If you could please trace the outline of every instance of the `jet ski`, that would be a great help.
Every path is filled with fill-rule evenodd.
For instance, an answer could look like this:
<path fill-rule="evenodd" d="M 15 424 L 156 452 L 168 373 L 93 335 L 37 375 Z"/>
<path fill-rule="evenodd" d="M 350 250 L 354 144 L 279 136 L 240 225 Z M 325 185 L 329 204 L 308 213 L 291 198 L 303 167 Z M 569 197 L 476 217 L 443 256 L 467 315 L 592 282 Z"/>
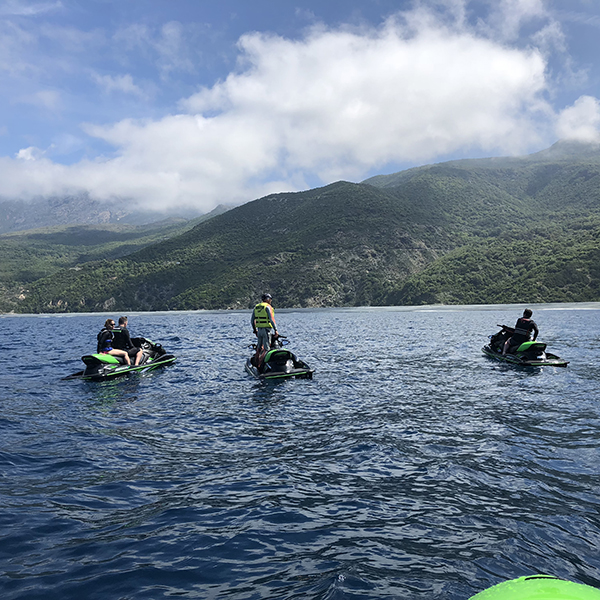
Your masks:
<path fill-rule="evenodd" d="M 551 575 L 536 574 L 502 582 L 472 596 L 469 600 L 600 600 L 600 590 L 587 585 L 560 579 Z"/>
<path fill-rule="evenodd" d="M 262 365 L 258 368 L 255 363 L 256 359 L 255 353 L 245 362 L 245 370 L 251 375 L 257 379 L 262 380 L 276 380 L 296 378 L 299 379 L 312 379 L 314 371 L 303 361 L 299 359 L 290 351 L 282 346 L 289 344 L 289 341 L 283 336 L 274 336 L 271 345 L 270 349 L 266 354 Z M 256 344 L 251 344 L 249 347 L 256 351 Z"/>
<path fill-rule="evenodd" d="M 134 372 L 145 372 L 174 363 L 176 359 L 175 355 L 170 354 L 159 344 L 143 338 L 132 338 L 132 343 L 143 350 L 143 354 L 139 365 L 127 365 L 123 358 L 107 354 L 94 354 L 82 356 L 82 360 L 85 364 L 86 368 L 62 379 L 67 380 L 76 379 L 98 381 L 109 379 Z"/>
<path fill-rule="evenodd" d="M 481 349 L 485 355 L 500 361 L 522 366 L 531 367 L 553 366 L 560 367 L 566 367 L 569 363 L 556 355 L 546 352 L 546 344 L 536 341 L 527 341 L 523 343 L 514 350 L 503 356 L 502 353 L 506 340 L 510 338 L 514 333 L 514 328 L 503 325 L 497 325 L 502 329 L 497 333 L 489 337 L 491 342 Z"/>

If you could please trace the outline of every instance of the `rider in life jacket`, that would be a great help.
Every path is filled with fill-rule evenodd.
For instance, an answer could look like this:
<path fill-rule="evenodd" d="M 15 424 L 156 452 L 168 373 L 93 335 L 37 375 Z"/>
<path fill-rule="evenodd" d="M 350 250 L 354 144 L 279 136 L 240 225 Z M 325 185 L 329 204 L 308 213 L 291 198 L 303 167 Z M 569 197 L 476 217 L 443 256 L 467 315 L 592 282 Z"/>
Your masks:
<path fill-rule="evenodd" d="M 126 351 L 130 358 L 130 359 L 134 359 L 134 364 L 135 366 L 139 365 L 143 354 L 142 349 L 135 346 L 131 340 L 130 334 L 128 328 L 128 317 L 123 316 L 119 317 L 118 328 L 113 330 L 113 337 L 112 344 L 114 348 Z"/>
<path fill-rule="evenodd" d="M 517 348 L 524 342 L 529 341 L 531 336 L 531 332 L 534 331 L 533 340 L 535 341 L 539 332 L 537 325 L 531 318 L 533 312 L 528 308 L 523 311 L 523 316 L 517 320 L 514 333 L 511 337 L 507 339 L 504 345 L 502 353 L 503 356 Z"/>
<path fill-rule="evenodd" d="M 274 335 L 278 336 L 277 328 L 274 316 L 274 310 L 271 305 L 272 301 L 272 296 L 267 293 L 262 295 L 262 302 L 257 304 L 254 309 L 251 318 L 251 323 L 254 333 L 257 337 L 256 353 L 254 359 L 254 363 L 257 368 L 260 368 L 266 354 L 270 348 L 271 342 L 271 330 L 274 330 Z"/>
<path fill-rule="evenodd" d="M 109 354 L 115 356 L 124 358 L 126 364 L 129 365 L 131 364 L 128 353 L 122 350 L 113 348 L 112 345 L 114 335 L 113 330 L 115 326 L 115 321 L 112 319 L 107 319 L 102 330 L 99 333 L 97 337 L 98 342 L 97 347 L 97 354 Z"/>

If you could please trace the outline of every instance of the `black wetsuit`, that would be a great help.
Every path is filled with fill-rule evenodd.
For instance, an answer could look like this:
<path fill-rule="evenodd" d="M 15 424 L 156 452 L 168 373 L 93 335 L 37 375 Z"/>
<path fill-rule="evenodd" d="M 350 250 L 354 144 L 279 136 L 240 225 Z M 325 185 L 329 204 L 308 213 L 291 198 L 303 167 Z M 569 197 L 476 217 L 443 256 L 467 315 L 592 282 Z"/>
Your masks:
<path fill-rule="evenodd" d="M 127 351 L 130 357 L 135 356 L 139 352 L 140 348 L 135 347 L 131 340 L 130 333 L 126 327 L 120 327 L 113 330 L 113 347 L 119 349 Z"/>
<path fill-rule="evenodd" d="M 515 327 L 515 331 L 511 337 L 510 346 L 512 348 L 518 347 L 523 343 L 530 340 L 532 331 L 534 332 L 533 339 L 534 341 L 536 339 L 539 332 L 537 325 L 533 320 L 522 317 L 517 320 Z"/>

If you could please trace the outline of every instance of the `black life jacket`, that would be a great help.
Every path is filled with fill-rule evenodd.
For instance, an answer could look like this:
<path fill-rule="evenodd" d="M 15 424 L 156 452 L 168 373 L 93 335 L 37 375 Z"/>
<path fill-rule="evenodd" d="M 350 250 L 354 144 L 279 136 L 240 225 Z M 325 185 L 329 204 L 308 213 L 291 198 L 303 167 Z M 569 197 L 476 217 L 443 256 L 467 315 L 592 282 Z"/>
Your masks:
<path fill-rule="evenodd" d="M 112 337 L 113 343 L 112 341 L 112 346 L 117 349 L 128 350 L 130 347 L 129 341 L 129 337 L 123 333 L 122 328 L 116 328 L 112 330 Z"/>
<path fill-rule="evenodd" d="M 111 331 L 105 328 L 103 328 L 97 336 L 98 343 L 97 346 L 97 353 L 102 353 L 107 351 L 112 348 L 112 343 L 113 335 Z"/>
<path fill-rule="evenodd" d="M 529 340 L 531 336 L 531 331 L 536 328 L 535 324 L 532 320 L 521 317 L 517 321 L 515 327 L 515 331 L 512 337 L 513 343 L 522 343 Z"/>

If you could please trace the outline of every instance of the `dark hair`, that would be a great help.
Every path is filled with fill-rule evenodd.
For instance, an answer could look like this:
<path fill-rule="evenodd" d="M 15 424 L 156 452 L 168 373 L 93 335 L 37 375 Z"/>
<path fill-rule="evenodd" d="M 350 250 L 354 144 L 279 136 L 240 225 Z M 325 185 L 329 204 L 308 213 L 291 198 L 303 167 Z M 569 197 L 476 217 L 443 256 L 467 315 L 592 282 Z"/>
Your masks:
<path fill-rule="evenodd" d="M 124 316 L 120 316 L 118 321 L 119 325 L 126 323 L 128 321 L 128 317 Z"/>
<path fill-rule="evenodd" d="M 262 300 L 264 301 L 268 299 L 272 299 L 272 296 L 268 293 L 266 293 L 262 295 Z"/>
<path fill-rule="evenodd" d="M 113 325 L 114 323 L 114 319 L 110 318 L 105 321 L 105 328 L 109 328 L 108 327 Z"/>
<path fill-rule="evenodd" d="M 530 318 L 532 315 L 532 310 L 528 308 L 524 310 L 523 315 L 524 318 Z"/>

